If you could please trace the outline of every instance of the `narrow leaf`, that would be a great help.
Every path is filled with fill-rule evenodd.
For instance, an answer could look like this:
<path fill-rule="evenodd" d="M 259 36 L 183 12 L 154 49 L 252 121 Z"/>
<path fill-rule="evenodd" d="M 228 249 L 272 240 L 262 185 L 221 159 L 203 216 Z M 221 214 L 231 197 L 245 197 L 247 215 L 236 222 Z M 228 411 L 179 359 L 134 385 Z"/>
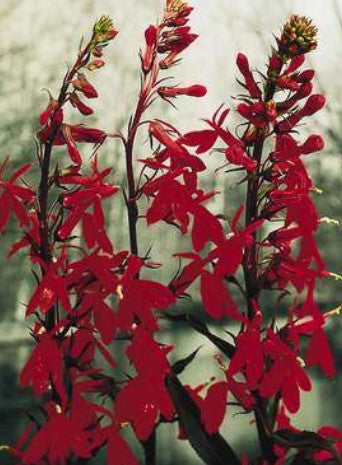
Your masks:
<path fill-rule="evenodd" d="M 177 375 L 183 372 L 186 367 L 192 362 L 201 348 L 201 346 L 200 346 L 190 354 L 190 355 L 183 359 L 179 360 L 175 363 L 172 365 L 172 369 L 173 373 Z"/>
<path fill-rule="evenodd" d="M 189 394 L 180 382 L 177 377 L 168 376 L 166 379 L 166 385 L 179 415 L 181 425 L 187 435 L 192 446 L 198 455 L 206 465 L 240 465 L 240 461 L 231 448 L 225 441 L 221 435 L 217 433 L 210 435 L 206 432 L 202 424 L 199 410 Z"/>

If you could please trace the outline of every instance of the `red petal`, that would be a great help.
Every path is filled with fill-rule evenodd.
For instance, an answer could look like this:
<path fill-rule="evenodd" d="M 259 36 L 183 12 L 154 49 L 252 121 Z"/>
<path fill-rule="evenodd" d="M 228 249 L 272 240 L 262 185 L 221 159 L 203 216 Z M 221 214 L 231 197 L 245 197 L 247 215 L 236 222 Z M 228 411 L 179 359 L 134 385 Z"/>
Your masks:
<path fill-rule="evenodd" d="M 219 429 L 224 419 L 226 412 L 227 406 L 227 402 L 228 384 L 225 382 L 217 382 L 208 389 L 206 397 L 202 405 L 201 412 L 201 419 L 208 434 L 216 433 Z"/>
<path fill-rule="evenodd" d="M 227 315 L 239 321 L 243 321 L 245 319 L 236 310 L 236 306 L 229 293 L 228 290 L 220 278 L 206 271 L 202 271 L 201 286 L 201 298 L 206 310 L 211 317 L 215 319 L 220 319 L 222 316 Z"/>
<path fill-rule="evenodd" d="M 217 245 L 223 241 L 224 237 L 222 225 L 215 215 L 211 214 L 205 207 L 199 206 L 195 211 L 194 218 L 194 222 L 192 232 L 192 238 L 194 250 L 197 252 L 203 249 L 203 248 L 210 239 Z"/>
<path fill-rule="evenodd" d="M 133 454 L 133 453 L 125 441 L 113 428 L 109 434 L 109 438 L 107 450 L 107 465 L 140 465 Z"/>

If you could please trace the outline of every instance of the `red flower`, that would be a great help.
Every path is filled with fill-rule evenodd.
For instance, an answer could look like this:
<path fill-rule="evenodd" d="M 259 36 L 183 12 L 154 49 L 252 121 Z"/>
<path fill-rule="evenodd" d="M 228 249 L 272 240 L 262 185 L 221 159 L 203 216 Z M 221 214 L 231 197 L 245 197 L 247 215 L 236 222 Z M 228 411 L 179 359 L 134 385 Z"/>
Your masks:
<path fill-rule="evenodd" d="M 305 355 L 305 361 L 308 368 L 317 365 L 319 366 L 327 377 L 332 377 L 336 376 L 336 368 L 333 356 L 330 349 L 325 331 L 321 328 L 316 329 L 311 336 Z"/>
<path fill-rule="evenodd" d="M 177 224 L 179 223 L 182 234 L 186 233 L 190 221 L 189 214 L 193 208 L 193 200 L 187 189 L 177 181 L 173 180 L 168 181 L 165 179 L 166 182 L 161 186 L 146 214 L 146 219 L 148 224 L 153 224 L 161 220 L 168 221 L 168 218 L 173 219 Z"/>
<path fill-rule="evenodd" d="M 312 135 L 308 137 L 308 138 L 303 145 L 302 144 L 301 150 L 303 154 L 308 154 L 322 150 L 324 147 L 324 142 L 323 138 L 319 135 Z"/>
<path fill-rule="evenodd" d="M 171 420 L 174 415 L 174 408 L 162 379 L 155 379 L 142 375 L 129 381 L 121 390 L 117 396 L 115 410 L 117 421 L 121 423 L 130 422 L 139 440 L 145 440 L 150 436 L 160 412 L 166 419 Z"/>
<path fill-rule="evenodd" d="M 243 147 L 243 146 L 236 144 L 231 147 L 225 150 L 225 155 L 228 161 L 235 165 L 244 167 L 248 171 L 252 172 L 256 170 L 257 166 L 257 161 L 247 155 Z"/>
<path fill-rule="evenodd" d="M 224 241 L 215 249 L 211 251 L 208 257 L 212 260 L 218 259 L 215 268 L 215 274 L 222 278 L 234 274 L 241 263 L 243 258 L 243 253 L 245 248 L 250 246 L 252 238 L 251 233 L 261 226 L 262 222 L 260 220 L 250 224 L 244 231 L 237 231 L 237 224 L 242 213 L 243 209 L 239 208 L 232 221 L 231 228 L 234 235 Z"/>
<path fill-rule="evenodd" d="M 207 433 L 212 434 L 216 433 L 219 429 L 226 415 L 227 405 L 228 383 L 223 381 L 212 384 L 208 389 L 204 399 L 199 395 L 199 391 L 202 390 L 203 386 L 193 389 L 188 386 L 186 387 L 199 409 L 201 416 L 201 421 Z"/>
<path fill-rule="evenodd" d="M 259 128 L 263 128 L 270 123 L 274 122 L 277 116 L 276 108 L 275 103 L 271 101 L 266 103 L 262 102 L 259 102 L 248 105 L 249 104 L 242 103 L 238 105 L 237 110 L 240 114 L 242 116 L 255 126 Z"/>
<path fill-rule="evenodd" d="M 126 350 L 126 352 L 128 357 L 134 365 L 139 375 L 145 375 L 151 378 L 161 378 L 170 373 L 170 367 L 166 355 L 174 348 L 171 346 L 160 346 L 153 338 L 151 334 L 140 326 L 139 326 L 134 330 L 133 335 L 132 343 Z"/>
<path fill-rule="evenodd" d="M 106 233 L 105 228 L 105 220 L 100 200 L 96 198 L 93 205 L 93 213 L 85 213 L 83 217 L 82 225 L 83 233 L 87 247 L 91 249 L 97 244 L 104 251 L 108 253 L 113 253 L 113 247 L 111 242 Z"/>
<path fill-rule="evenodd" d="M 318 429 L 318 434 L 320 435 L 325 439 L 334 443 L 331 447 L 336 449 L 336 453 L 333 455 L 332 451 L 327 450 L 323 450 L 314 454 L 314 458 L 319 461 L 324 463 L 332 460 L 334 461 L 338 459 L 341 460 L 342 456 L 342 432 L 334 427 L 324 426 Z"/>
<path fill-rule="evenodd" d="M 8 253 L 8 258 L 10 258 L 20 250 L 25 247 L 31 246 L 30 254 L 34 257 L 35 253 L 33 246 L 35 244 L 39 244 L 40 240 L 40 236 L 39 225 L 37 216 L 36 212 L 29 214 L 29 218 L 31 227 L 28 231 L 26 231 L 24 236 L 20 239 L 14 243 L 12 245 Z"/>
<path fill-rule="evenodd" d="M 227 375 L 229 379 L 237 373 L 241 372 L 243 369 L 246 377 L 248 386 L 251 389 L 255 389 L 263 374 L 264 362 L 262 343 L 260 339 L 260 331 L 259 327 L 260 323 L 260 319 L 258 315 L 254 320 L 247 325 L 247 329 L 243 332 L 242 332 L 237 336 L 235 352 L 229 364 Z"/>
<path fill-rule="evenodd" d="M 243 382 L 238 382 L 233 377 L 229 378 L 227 374 L 228 389 L 235 398 L 242 406 L 246 411 L 250 411 L 256 403 L 255 397 L 250 393 L 247 383 Z"/>
<path fill-rule="evenodd" d="M 242 315 L 237 312 L 235 303 L 231 297 L 227 288 L 220 277 L 216 273 L 212 274 L 206 271 L 202 271 L 201 276 L 201 299 L 206 310 L 209 315 L 216 320 L 221 318 L 222 316 L 227 315 L 238 321 L 243 321 L 244 319 Z"/>
<path fill-rule="evenodd" d="M 174 141 L 169 135 L 160 123 L 153 121 L 152 121 L 149 126 L 149 131 L 151 136 L 153 136 L 158 142 L 162 144 L 175 154 L 179 155 L 183 155 L 183 148 Z"/>
<path fill-rule="evenodd" d="M 122 279 L 117 286 L 117 292 L 119 296 L 119 302 L 116 315 L 117 319 L 117 325 L 123 330 L 129 330 L 137 319 L 144 328 L 154 332 L 158 326 L 152 315 L 152 309 L 156 309 L 160 310 L 165 309 L 175 303 L 175 297 L 169 289 L 161 284 L 156 282 L 136 279 L 134 275 L 129 277 L 124 275 Z"/>
<path fill-rule="evenodd" d="M 46 109 L 41 114 L 39 120 L 40 124 L 45 128 L 37 133 L 38 138 L 42 138 L 42 142 L 46 142 L 49 138 L 51 134 L 58 130 L 59 126 L 63 123 L 63 110 L 60 105 L 58 101 L 51 98 L 50 99 L 49 103 Z"/>
<path fill-rule="evenodd" d="M 63 205 L 66 209 L 70 210 L 70 214 L 58 231 L 59 237 L 63 240 L 69 236 L 80 220 L 85 221 L 87 225 L 91 227 L 86 236 L 87 243 L 91 246 L 96 242 L 105 250 L 110 252 L 112 247 L 108 238 L 104 230 L 104 217 L 101 204 L 99 199 L 107 198 L 116 193 L 119 189 L 115 186 L 105 183 L 104 180 L 112 170 L 109 167 L 101 172 L 98 169 L 96 157 L 92 165 L 93 175 L 88 177 L 79 174 L 68 176 L 63 176 L 59 177 L 59 184 L 69 184 L 81 187 L 63 195 Z M 93 213 L 91 217 L 85 212 L 93 205 Z"/>
<path fill-rule="evenodd" d="M 179 275 L 179 276 L 172 280 L 169 286 L 172 290 L 176 296 L 181 295 L 200 275 L 203 268 L 206 262 L 195 254 L 189 253 L 184 254 L 177 254 L 176 256 L 192 259 L 192 262 L 185 266 Z"/>
<path fill-rule="evenodd" d="M 150 435 L 160 412 L 166 419 L 171 420 L 174 415 L 174 408 L 164 384 L 164 376 L 170 372 L 170 368 L 165 355 L 173 348 L 171 347 L 161 347 L 154 341 L 149 333 L 138 327 L 133 334 L 133 341 L 126 351 L 129 358 L 135 366 L 138 373 L 137 377 L 129 381 L 116 397 L 116 403 L 115 410 L 116 418 L 119 423 L 130 422 L 140 440 L 146 440 Z"/>
<path fill-rule="evenodd" d="M 255 171 L 257 164 L 257 162 L 247 155 L 246 148 L 247 141 L 241 140 L 234 136 L 228 129 L 224 129 L 222 126 L 226 118 L 229 113 L 229 109 L 224 110 L 220 116 L 220 107 L 214 115 L 212 120 L 205 120 L 213 129 L 213 131 L 204 131 L 196 133 L 190 133 L 187 141 L 187 136 L 185 136 L 185 144 L 190 145 L 199 145 L 198 153 L 208 150 L 212 147 L 219 137 L 228 147 L 225 149 L 219 149 L 218 152 L 224 152 L 228 162 L 238 166 L 242 166 L 249 171 Z M 208 142 L 204 141 L 208 135 Z"/>
<path fill-rule="evenodd" d="M 158 46 L 158 52 L 161 53 L 169 52 L 166 58 L 160 61 L 159 65 L 163 69 L 169 68 L 174 65 L 177 60 L 178 55 L 188 47 L 193 41 L 197 39 L 198 35 L 190 33 L 190 27 L 178 27 L 169 31 L 164 31 L 162 34 L 162 39 Z"/>
<path fill-rule="evenodd" d="M 133 453 L 129 447 L 126 442 L 121 436 L 115 428 L 110 428 L 108 432 L 108 437 L 107 456 L 108 464 L 123 465 L 139 465 Z"/>
<path fill-rule="evenodd" d="M 20 227 L 28 225 L 30 220 L 30 217 L 24 206 L 26 204 L 32 203 L 35 197 L 34 193 L 30 188 L 18 186 L 15 182 L 31 168 L 32 164 L 27 164 L 16 170 L 15 172 L 8 181 L 2 180 L 2 175 L 8 161 L 6 157 L 0 166 L 0 200 L 1 204 L 0 215 L 0 234 L 5 228 L 9 220 L 12 211 L 19 221 Z"/>
<path fill-rule="evenodd" d="M 290 116 L 284 121 L 278 123 L 276 129 L 278 133 L 288 132 L 304 118 L 312 115 L 317 112 L 323 108 L 326 102 L 326 98 L 322 95 L 318 94 L 315 94 L 310 96 L 303 107 L 295 113 Z"/>
<path fill-rule="evenodd" d="M 215 215 L 211 214 L 206 208 L 202 206 L 198 206 L 194 212 L 194 221 L 192 231 L 192 239 L 194 250 L 198 252 L 203 249 L 203 248 L 210 239 L 217 245 L 223 242 L 224 238 L 223 228 L 220 222 Z"/>
<path fill-rule="evenodd" d="M 91 433 L 82 427 L 77 416 L 67 416 L 62 410 L 60 406 L 51 402 L 46 408 L 48 415 L 48 419 L 33 438 L 23 455 L 22 460 L 24 465 L 35 465 L 46 456 L 50 465 L 67 465 L 70 455 L 74 454 L 78 457 L 91 458 Z"/>
<path fill-rule="evenodd" d="M 64 406 L 66 405 L 66 394 L 63 383 L 63 354 L 56 340 L 49 335 L 45 334 L 40 336 L 38 342 L 29 359 L 23 369 L 20 375 L 20 380 L 22 387 L 27 387 L 32 384 L 35 396 L 39 396 L 50 391 L 52 386 L 53 386 L 59 396 L 61 404 Z"/>
<path fill-rule="evenodd" d="M 212 148 L 216 141 L 218 136 L 214 130 L 204 130 L 200 131 L 196 131 L 190 132 L 181 137 L 179 140 L 180 143 L 186 145 L 186 146 L 197 147 L 196 152 L 198 154 L 204 153 L 208 151 L 208 150 Z"/>
<path fill-rule="evenodd" d="M 28 304 L 26 311 L 26 316 L 30 316 L 39 306 L 43 314 L 47 313 L 53 305 L 55 305 L 58 299 L 67 312 L 71 312 L 71 306 L 66 285 L 65 279 L 57 274 L 57 267 L 52 265 L 53 266 L 48 267 L 44 276 L 32 296 Z"/>
<path fill-rule="evenodd" d="M 62 342 L 62 347 L 64 352 L 66 356 L 74 360 L 79 368 L 88 368 L 93 360 L 94 358 L 95 350 L 94 337 L 91 331 L 87 329 L 79 329 L 70 336 L 65 338 Z"/>
<path fill-rule="evenodd" d="M 84 289 L 85 284 L 96 282 L 100 285 L 101 292 L 113 293 L 115 288 L 117 285 L 119 280 L 118 275 L 120 269 L 128 255 L 128 252 L 124 251 L 114 255 L 106 254 L 101 253 L 99 250 L 95 250 L 91 255 L 86 255 L 80 260 L 72 262 L 68 265 L 68 274 L 66 275 L 66 279 L 68 286 L 73 287 L 80 292 Z M 97 292 L 98 288 L 93 289 L 90 287 L 88 292 Z"/>
<path fill-rule="evenodd" d="M 64 124 L 59 126 L 54 135 L 52 142 L 53 145 L 58 146 L 68 145 L 75 144 L 75 142 L 82 142 L 98 144 L 102 144 L 108 135 L 103 131 L 99 129 L 86 127 L 78 125 L 70 125 Z M 44 128 L 37 133 L 37 137 L 42 143 L 46 143 L 49 139 L 53 130 L 49 126 L 45 126 Z"/>
<path fill-rule="evenodd" d="M 268 339 L 264 342 L 263 347 L 265 355 L 269 357 L 273 362 L 271 367 L 264 376 L 260 384 L 259 389 L 260 395 L 264 397 L 270 397 L 280 392 L 285 406 L 292 413 L 298 412 L 300 402 L 299 395 L 301 389 L 305 391 L 311 390 L 311 384 L 310 380 L 298 361 L 294 352 L 285 344 L 281 341 L 278 335 L 269 330 L 268 333 Z"/>

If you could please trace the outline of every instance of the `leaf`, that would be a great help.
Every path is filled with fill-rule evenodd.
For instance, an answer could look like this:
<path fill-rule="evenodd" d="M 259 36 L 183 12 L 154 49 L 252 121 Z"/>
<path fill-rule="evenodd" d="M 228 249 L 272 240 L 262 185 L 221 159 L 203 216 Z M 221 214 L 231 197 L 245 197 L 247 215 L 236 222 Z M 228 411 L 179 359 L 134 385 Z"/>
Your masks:
<path fill-rule="evenodd" d="M 200 346 L 195 350 L 190 354 L 190 355 L 183 359 L 179 360 L 172 365 L 172 369 L 173 373 L 177 375 L 183 372 L 186 367 L 192 362 L 201 348 L 201 346 Z"/>
<path fill-rule="evenodd" d="M 298 432 L 287 429 L 282 429 L 275 432 L 272 437 L 275 443 L 283 447 L 290 448 L 300 449 L 301 451 L 305 450 L 312 453 L 319 451 L 327 451 L 331 453 L 335 461 L 336 465 L 340 464 L 340 462 L 335 449 L 333 446 L 331 441 L 324 438 L 315 432 L 307 431 Z"/>
<path fill-rule="evenodd" d="M 200 458 L 208 465 L 240 465 L 240 461 L 231 448 L 225 441 L 221 435 L 217 433 L 211 435 L 206 432 L 202 424 L 199 410 L 189 394 L 180 382 L 177 377 L 168 376 L 166 379 L 166 385 L 178 413 L 181 425 L 185 432 L 192 446 Z"/>
<path fill-rule="evenodd" d="M 204 322 L 198 320 L 193 317 L 184 315 L 173 315 L 169 312 L 164 312 L 162 315 L 171 321 L 181 321 L 187 323 L 194 329 L 209 339 L 217 348 L 229 358 L 232 358 L 235 352 L 235 347 L 231 344 L 210 332 Z"/>
<path fill-rule="evenodd" d="M 231 344 L 210 332 L 207 327 L 204 323 L 194 319 L 190 316 L 189 321 L 192 327 L 203 335 L 205 336 L 229 358 L 232 358 L 235 352 L 235 347 Z"/>

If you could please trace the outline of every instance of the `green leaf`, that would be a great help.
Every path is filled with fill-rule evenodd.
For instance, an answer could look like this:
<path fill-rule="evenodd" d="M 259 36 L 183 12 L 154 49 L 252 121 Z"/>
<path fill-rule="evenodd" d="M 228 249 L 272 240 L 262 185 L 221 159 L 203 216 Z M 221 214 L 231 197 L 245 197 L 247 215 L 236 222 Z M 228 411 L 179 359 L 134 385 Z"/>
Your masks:
<path fill-rule="evenodd" d="M 190 355 L 183 359 L 179 360 L 172 365 L 172 372 L 177 375 L 183 372 L 186 367 L 193 361 L 196 356 L 198 352 L 201 348 L 201 346 L 200 346 L 190 354 Z"/>
<path fill-rule="evenodd" d="M 210 332 L 206 325 L 202 322 L 195 319 L 189 316 L 188 320 L 189 324 L 196 330 L 206 337 L 208 339 L 218 348 L 229 358 L 232 358 L 235 352 L 235 347 L 231 344 Z"/>
<path fill-rule="evenodd" d="M 179 416 L 181 426 L 184 429 L 193 448 L 206 465 L 241 465 L 239 459 L 229 445 L 219 433 L 209 435 L 205 430 L 201 422 L 200 413 L 194 401 L 186 390 L 176 376 L 168 376 L 166 379 L 166 385 Z"/>
<path fill-rule="evenodd" d="M 235 352 L 235 347 L 231 344 L 210 332 L 205 323 L 191 316 L 185 315 L 174 315 L 169 312 L 168 313 L 164 312 L 163 315 L 166 318 L 171 321 L 178 322 L 183 322 L 188 324 L 195 330 L 203 335 L 208 339 L 224 354 L 231 359 Z"/>
<path fill-rule="evenodd" d="M 286 448 L 294 448 L 299 450 L 308 454 L 312 454 L 319 451 L 327 451 L 331 453 L 334 459 L 334 463 L 338 465 L 341 463 L 338 457 L 335 449 L 331 441 L 324 438 L 318 434 L 314 432 L 309 431 L 305 431 L 299 432 L 286 429 L 282 429 L 275 432 L 272 436 L 272 438 L 276 444 Z"/>

